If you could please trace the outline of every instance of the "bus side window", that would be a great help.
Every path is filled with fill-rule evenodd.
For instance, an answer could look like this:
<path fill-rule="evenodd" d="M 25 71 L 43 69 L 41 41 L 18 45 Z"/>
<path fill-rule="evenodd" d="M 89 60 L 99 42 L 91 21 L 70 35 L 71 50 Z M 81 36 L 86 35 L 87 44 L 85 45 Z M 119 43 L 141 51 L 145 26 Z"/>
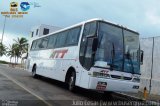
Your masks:
<path fill-rule="evenodd" d="M 38 41 L 33 41 L 32 43 L 31 50 L 34 50 L 36 46 L 37 42 Z"/>
<path fill-rule="evenodd" d="M 42 38 L 39 44 L 39 48 L 41 49 L 45 49 L 47 47 L 48 41 L 48 37 L 44 37 L 46 38 Z"/>
<path fill-rule="evenodd" d="M 42 39 L 38 39 L 37 42 L 35 49 L 38 50 L 40 49 L 39 44 L 40 46 L 41 40 Z"/>
<path fill-rule="evenodd" d="M 57 47 L 61 47 L 65 46 L 66 39 L 67 37 L 68 31 L 66 31 L 59 33 L 59 35 L 57 37 L 55 46 Z"/>
<path fill-rule="evenodd" d="M 55 44 L 57 36 L 55 33 L 54 35 L 52 35 L 49 37 L 48 48 L 54 48 L 55 46 Z"/>
<path fill-rule="evenodd" d="M 81 29 L 81 25 L 80 27 L 77 27 L 69 30 L 69 31 L 66 43 L 68 44 L 66 45 L 74 45 L 78 44 L 80 33 Z"/>
<path fill-rule="evenodd" d="M 87 40 L 86 36 L 88 35 L 92 35 L 96 33 L 96 22 L 92 22 L 85 24 L 83 33 L 81 41 L 80 50 L 80 62 L 82 66 L 89 70 L 92 63 L 91 64 L 91 60 L 90 63 L 86 64 L 85 61 L 89 61 L 89 59 L 88 56 L 87 58 L 89 52 L 87 51 L 91 49 L 90 46 L 91 44 L 89 43 L 92 43 L 92 40 Z M 91 57 L 89 58 L 91 59 L 93 58 Z"/>
<path fill-rule="evenodd" d="M 91 68 L 92 64 L 92 59 L 93 61 L 92 54 L 92 49 L 93 39 L 92 38 L 88 38 L 87 41 L 85 53 L 85 56 L 83 57 L 85 57 L 83 66 L 88 70 Z"/>
<path fill-rule="evenodd" d="M 87 23 L 84 27 L 83 38 L 87 36 L 87 35 L 91 35 L 96 33 L 96 22 L 90 22 L 92 23 Z"/>

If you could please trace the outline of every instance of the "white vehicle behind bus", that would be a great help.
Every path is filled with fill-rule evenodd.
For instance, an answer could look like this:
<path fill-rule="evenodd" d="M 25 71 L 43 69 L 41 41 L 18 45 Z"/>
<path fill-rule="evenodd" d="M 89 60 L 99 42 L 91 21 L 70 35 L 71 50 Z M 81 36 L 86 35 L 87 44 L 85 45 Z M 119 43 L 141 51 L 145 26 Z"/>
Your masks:
<path fill-rule="evenodd" d="M 143 59 L 143 54 L 140 49 L 139 36 L 138 32 L 129 29 L 110 22 L 106 21 L 102 19 L 92 19 L 72 26 L 49 34 L 45 36 L 40 37 L 33 40 L 30 49 L 28 53 L 27 66 L 28 70 L 33 73 L 32 74 L 34 78 L 37 75 L 45 76 L 46 77 L 67 83 L 68 87 L 71 91 L 75 90 L 75 86 L 78 86 L 87 89 L 102 91 L 107 91 L 130 92 L 137 92 L 139 88 L 140 80 L 140 65 Z"/>

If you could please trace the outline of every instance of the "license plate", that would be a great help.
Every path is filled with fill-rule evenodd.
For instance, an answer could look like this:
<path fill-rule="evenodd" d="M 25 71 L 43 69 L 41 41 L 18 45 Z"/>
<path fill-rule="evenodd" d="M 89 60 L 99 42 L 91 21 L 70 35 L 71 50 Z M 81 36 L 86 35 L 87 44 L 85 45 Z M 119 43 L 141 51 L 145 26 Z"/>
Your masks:
<path fill-rule="evenodd" d="M 107 82 L 98 82 L 96 88 L 98 90 L 105 90 L 107 86 Z"/>

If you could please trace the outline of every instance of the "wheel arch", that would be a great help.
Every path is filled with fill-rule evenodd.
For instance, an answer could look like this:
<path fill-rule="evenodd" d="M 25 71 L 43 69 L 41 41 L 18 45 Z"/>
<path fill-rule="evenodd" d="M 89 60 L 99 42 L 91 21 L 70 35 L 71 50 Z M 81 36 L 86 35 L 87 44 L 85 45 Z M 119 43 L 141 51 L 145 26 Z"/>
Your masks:
<path fill-rule="evenodd" d="M 38 66 L 35 64 L 37 63 L 34 63 L 32 69 L 32 73 L 33 71 L 33 69 Z"/>
<path fill-rule="evenodd" d="M 69 79 L 70 76 L 72 72 L 75 72 L 75 75 L 76 75 L 76 69 L 72 66 L 70 67 L 69 67 L 66 73 L 65 79 L 65 83 L 68 83 Z M 76 79 L 75 78 L 75 80 L 76 80 Z M 75 77 L 76 77 L 76 76 L 75 76 Z"/>

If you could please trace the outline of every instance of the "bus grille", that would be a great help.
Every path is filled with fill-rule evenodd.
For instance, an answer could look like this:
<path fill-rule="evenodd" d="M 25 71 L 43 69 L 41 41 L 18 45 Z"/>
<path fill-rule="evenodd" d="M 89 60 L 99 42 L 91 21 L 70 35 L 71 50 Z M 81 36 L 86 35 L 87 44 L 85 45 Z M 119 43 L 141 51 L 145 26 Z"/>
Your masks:
<path fill-rule="evenodd" d="M 111 75 L 112 78 L 119 79 L 128 80 L 132 80 L 132 78 L 130 77 L 121 76 L 117 75 Z"/>

